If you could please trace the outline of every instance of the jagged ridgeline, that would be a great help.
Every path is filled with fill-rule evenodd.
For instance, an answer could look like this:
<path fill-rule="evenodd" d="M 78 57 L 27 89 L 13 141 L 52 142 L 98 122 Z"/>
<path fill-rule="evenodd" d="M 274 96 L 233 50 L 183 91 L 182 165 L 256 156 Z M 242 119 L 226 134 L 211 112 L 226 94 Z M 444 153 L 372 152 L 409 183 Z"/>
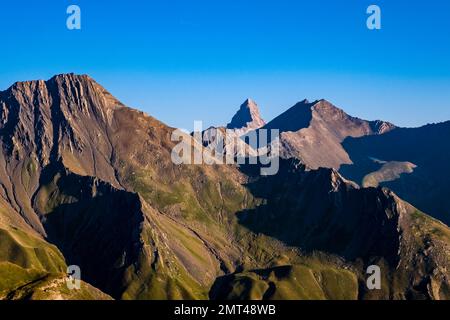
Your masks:
<path fill-rule="evenodd" d="M 281 160 L 277 175 L 262 177 L 257 165 L 176 165 L 171 160 L 171 150 L 177 142 L 171 141 L 172 128 L 142 112 L 126 107 L 87 75 L 64 74 L 45 81 L 19 82 L 0 94 L 0 299 L 330 299 L 450 299 L 449 261 L 450 231 L 446 225 L 424 214 L 386 189 L 360 187 L 344 178 L 334 169 L 310 169 L 296 159 Z M 274 125 L 261 120 L 256 105 L 249 99 L 230 125 L 241 132 Z M 373 263 L 381 267 L 382 285 L 381 290 L 367 290 L 365 269 Z M 67 264 L 81 267 L 82 282 L 80 290 L 71 290 L 65 285 Z M 371 133 L 375 124 L 363 124 Z M 312 117 L 327 110 L 313 111 Z"/>

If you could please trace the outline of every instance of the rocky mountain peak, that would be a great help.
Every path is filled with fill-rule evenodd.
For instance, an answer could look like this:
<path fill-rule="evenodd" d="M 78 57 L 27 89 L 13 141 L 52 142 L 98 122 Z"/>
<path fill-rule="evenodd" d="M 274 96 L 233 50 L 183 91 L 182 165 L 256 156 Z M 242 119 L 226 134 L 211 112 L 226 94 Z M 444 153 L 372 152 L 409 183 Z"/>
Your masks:
<path fill-rule="evenodd" d="M 0 93 L 5 99 L 12 99 L 17 100 L 22 107 L 32 107 L 32 101 L 38 99 L 45 103 L 50 103 L 59 102 L 60 103 L 87 107 L 86 106 L 91 104 L 98 105 L 104 108 L 123 106 L 123 104 L 115 98 L 104 88 L 88 75 L 79 75 L 72 73 L 55 75 L 48 80 L 36 80 L 16 82 L 7 90 Z M 93 101 L 97 103 L 88 103 Z"/>
<path fill-rule="evenodd" d="M 313 109 L 317 112 L 324 114 L 328 113 L 329 114 L 334 114 L 347 115 L 343 110 L 337 107 L 330 102 L 324 99 L 320 99 L 315 101 L 311 104 Z"/>
<path fill-rule="evenodd" d="M 261 127 L 265 125 L 265 121 L 261 117 L 259 109 L 256 103 L 251 99 L 246 99 L 239 109 L 233 117 L 230 123 L 226 124 L 228 129 L 240 129 L 244 128 L 249 129 L 256 129 Z"/>
<path fill-rule="evenodd" d="M 450 284 L 448 277 L 449 228 L 441 222 L 430 218 L 384 188 L 362 188 L 344 179 L 336 169 L 341 163 L 350 163 L 350 158 L 341 144 L 343 138 L 372 134 L 386 126 L 345 115 L 341 118 L 338 109 L 323 101 L 301 101 L 265 126 L 280 129 L 283 146 L 297 152 L 287 159 L 278 159 L 279 169 L 275 175 L 259 175 L 262 163 L 252 164 L 246 161 L 242 166 L 199 164 L 195 166 L 175 164 L 171 156 L 175 143 L 171 138 L 173 129 L 133 109 L 118 106 L 119 102 L 88 76 L 63 74 L 46 81 L 21 82 L 0 93 L 0 258 L 0 275 L 5 278 L 0 289 L 0 298 L 32 298 L 38 285 L 40 298 L 64 297 L 66 290 L 47 282 L 48 276 L 62 278 L 69 262 L 75 261 L 80 266 L 94 298 L 106 296 L 100 290 L 116 299 L 204 299 L 219 297 L 231 298 L 346 299 L 387 298 L 448 299 Z M 240 126 L 234 133 L 238 135 L 249 126 L 264 124 L 255 103 L 249 99 L 243 104 L 230 125 Z M 383 265 L 383 290 L 365 290 L 359 280 L 368 264 Z M 404 140 L 404 130 L 398 130 L 402 140 L 395 140 L 385 146 L 391 149 L 408 148 L 414 157 L 417 152 L 417 130 Z M 423 143 L 449 136 L 448 131 L 439 130 Z M 386 160 L 383 155 L 373 154 L 374 148 L 367 147 L 371 156 Z M 79 297 L 90 298 L 84 285 Z M 445 199 L 448 189 L 443 190 L 439 199 Z"/>

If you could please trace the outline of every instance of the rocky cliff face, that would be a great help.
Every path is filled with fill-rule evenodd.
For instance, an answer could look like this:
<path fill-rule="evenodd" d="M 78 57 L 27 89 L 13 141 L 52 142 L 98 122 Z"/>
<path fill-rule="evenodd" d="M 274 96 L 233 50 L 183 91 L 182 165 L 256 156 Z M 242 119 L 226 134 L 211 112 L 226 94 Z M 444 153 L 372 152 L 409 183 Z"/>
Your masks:
<path fill-rule="evenodd" d="M 87 76 L 70 75 L 57 76 L 47 81 L 35 81 L 16 83 L 6 91 L 0 94 L 1 119 L 0 132 L 2 153 L 0 157 L 0 176 L 4 196 L 28 223 L 39 233 L 46 234 L 31 207 L 29 200 L 38 187 L 40 174 L 44 168 L 54 161 L 60 160 L 73 171 L 80 174 L 94 176 L 119 186 L 111 162 L 114 157 L 113 150 L 107 131 L 112 124 L 112 115 L 116 109 L 124 107 L 104 89 Z"/>
<path fill-rule="evenodd" d="M 115 298 L 205 298 L 212 283 L 218 274 L 233 267 L 239 257 L 239 247 L 228 240 L 231 214 L 244 206 L 246 192 L 239 182 L 242 176 L 238 171 L 227 167 L 220 168 L 177 166 L 172 163 L 170 154 L 175 142 L 170 140 L 172 129 L 141 112 L 127 108 L 89 77 L 70 74 L 57 76 L 47 81 L 34 81 L 16 84 L 1 94 L 2 124 L 0 128 L 2 199 L 9 210 L 1 219 L 15 227 L 19 227 L 39 238 L 55 244 L 63 254 L 67 263 L 81 265 L 85 279 Z"/>
<path fill-rule="evenodd" d="M 265 125 L 265 121 L 261 117 L 259 109 L 256 103 L 252 99 L 247 99 L 240 107 L 234 116 L 229 124 L 227 124 L 227 129 L 245 129 L 250 130 L 259 128 Z"/>
<path fill-rule="evenodd" d="M 296 162 L 283 161 L 278 176 L 260 178 L 258 166 L 206 165 L 175 165 L 171 160 L 171 151 L 176 142 L 171 141 L 172 128 L 141 112 L 126 107 L 88 76 L 58 75 L 50 80 L 18 83 L 0 94 L 0 236 L 9 240 L 0 242 L 0 276 L 0 297 L 19 298 L 25 296 L 42 297 L 42 289 L 53 283 L 59 283 L 67 264 L 78 264 L 82 269 L 83 280 L 89 283 L 84 294 L 92 298 L 143 299 L 199 299 L 219 297 L 236 298 L 235 279 L 258 277 L 269 291 L 258 298 L 314 298 L 319 291 L 324 298 L 445 298 L 448 293 L 448 227 L 424 215 L 385 189 L 360 189 L 331 169 L 311 170 Z M 385 265 L 384 291 L 377 296 L 362 289 L 364 267 L 373 261 Z M 315 117 L 358 123 L 321 101 L 301 110 Z M 321 282 L 316 288 L 315 279 L 335 276 L 347 284 L 348 294 L 336 289 L 336 281 Z M 285 285 L 296 287 L 296 276 L 311 282 L 303 295 L 300 287 L 291 296 Z M 361 122 L 354 133 L 373 133 L 384 125 Z M 323 125 L 328 131 L 341 138 L 353 130 Z M 270 274 L 274 269 L 280 283 L 270 284 Z M 189 140 L 194 149 L 204 147 Z M 61 293 L 61 297 L 72 298 L 71 294 Z"/>
<path fill-rule="evenodd" d="M 238 156 L 243 157 L 253 157 L 258 155 L 258 145 L 250 145 L 243 137 L 248 133 L 265 125 L 265 121 L 261 118 L 259 109 L 256 103 L 252 99 L 247 99 L 240 107 L 226 127 L 211 127 L 205 130 L 201 134 L 202 144 L 207 147 L 213 150 L 223 150 L 222 157 L 226 155 L 234 157 Z"/>
<path fill-rule="evenodd" d="M 259 133 L 259 129 L 277 129 L 280 133 L 280 155 L 284 158 L 297 158 L 310 168 L 316 169 L 322 167 L 339 169 L 343 165 L 352 163 L 348 154 L 342 146 L 342 142 L 348 137 L 357 137 L 383 134 L 396 128 L 393 124 L 383 121 L 366 121 L 349 115 L 326 100 L 319 100 L 311 102 L 305 99 L 299 102 L 266 124 L 260 117 L 258 108 L 252 100 L 246 100 L 227 127 L 234 130 L 235 134 L 239 137 L 240 150 L 250 149 L 249 155 L 258 154 L 258 148 L 265 147 L 261 145 L 250 147 L 245 145 L 246 137 L 251 132 Z M 218 128 L 210 128 L 204 132 L 206 136 L 216 135 Z M 205 146 L 211 145 L 211 139 L 205 139 Z M 268 141 L 272 141 L 269 136 Z"/>
<path fill-rule="evenodd" d="M 281 174 L 270 177 L 258 177 L 248 186 L 256 196 L 265 199 L 264 205 L 239 213 L 239 218 L 242 224 L 257 233 L 262 233 L 281 240 L 285 243 L 302 249 L 305 253 L 318 251 L 330 253 L 362 265 L 362 273 L 370 263 L 382 266 L 385 287 L 380 292 L 372 292 L 363 288 L 359 293 L 360 297 L 390 299 L 425 298 L 446 299 L 450 283 L 448 258 L 450 233 L 448 227 L 441 222 L 429 217 L 396 196 L 393 192 L 383 188 L 360 188 L 355 184 L 346 180 L 334 169 L 309 170 L 297 160 L 282 161 Z"/>
<path fill-rule="evenodd" d="M 268 123 L 263 129 L 279 129 L 281 133 L 281 145 L 282 143 L 281 155 L 286 158 L 293 157 L 303 160 L 301 161 L 311 168 L 325 167 L 338 169 L 343 164 L 350 164 L 351 160 L 341 144 L 346 137 L 358 137 L 368 135 L 379 134 L 387 132 L 395 128 L 392 124 L 381 121 L 368 121 L 349 116 L 342 110 L 336 107 L 326 100 L 319 100 L 311 103 L 307 100 L 303 100 L 292 107 Z"/>

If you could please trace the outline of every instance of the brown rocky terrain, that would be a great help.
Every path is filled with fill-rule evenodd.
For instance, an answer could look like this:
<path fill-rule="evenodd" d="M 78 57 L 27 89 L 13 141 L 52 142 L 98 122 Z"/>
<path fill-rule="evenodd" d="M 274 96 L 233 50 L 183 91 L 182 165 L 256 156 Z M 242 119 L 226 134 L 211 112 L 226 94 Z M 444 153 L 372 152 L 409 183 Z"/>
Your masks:
<path fill-rule="evenodd" d="M 262 129 L 279 129 L 281 134 L 281 145 L 282 143 L 281 155 L 286 158 L 294 157 L 300 159 L 309 167 L 315 169 L 321 167 L 333 168 L 337 169 L 343 164 L 349 164 L 351 161 L 347 153 L 340 143 L 347 137 L 358 137 L 367 135 L 380 134 L 387 132 L 395 128 L 391 123 L 380 121 L 367 121 L 347 115 L 344 111 L 336 107 L 326 100 L 319 100 L 311 103 L 307 100 L 303 100 L 292 107 L 265 125 Z"/>
<path fill-rule="evenodd" d="M 259 135 L 259 129 L 277 129 L 280 133 L 280 155 L 284 158 L 298 158 L 309 167 L 315 169 L 322 167 L 339 169 L 341 165 L 352 163 L 347 152 L 342 146 L 342 142 L 348 137 L 357 137 L 382 134 L 391 131 L 396 127 L 392 124 L 384 121 L 366 121 L 349 115 L 326 100 L 319 100 L 312 102 L 304 99 L 266 124 L 260 117 L 258 106 L 251 100 L 245 101 L 226 128 L 233 129 L 237 136 L 241 137 L 237 154 L 243 154 L 242 150 L 250 150 L 247 154 L 251 156 L 258 153 L 257 149 L 265 147 L 263 143 L 249 147 L 244 144 L 249 141 L 248 137 L 252 131 Z M 214 141 L 208 137 L 217 135 L 217 130 L 224 134 L 224 128 L 217 128 L 213 127 L 204 131 L 204 145 L 208 146 Z M 270 135 L 266 140 L 271 141 Z"/>
<path fill-rule="evenodd" d="M 448 273 L 449 229 L 443 224 L 427 216 L 385 189 L 361 189 L 330 169 L 311 170 L 292 160 L 283 161 L 277 176 L 260 177 L 258 165 L 176 165 L 171 160 L 171 151 L 176 143 L 170 139 L 174 129 L 141 112 L 126 107 L 92 79 L 86 75 L 63 74 L 46 81 L 21 82 L 0 93 L 0 264 L 0 297 L 15 299 L 46 298 L 79 299 L 191 299 L 251 297 L 264 298 L 340 299 L 371 298 L 399 299 L 408 298 L 448 299 L 449 277 Z M 349 118 L 323 101 L 307 106 L 305 101 L 299 109 L 310 115 L 322 132 L 333 133 L 332 145 L 347 134 L 380 133 L 385 125 Z M 70 263 L 81 266 L 84 291 L 76 294 L 65 291 L 60 279 Z M 370 262 L 383 265 L 383 288 L 379 293 L 364 290 L 364 269 Z M 356 127 L 350 130 L 319 124 L 324 117 L 343 119 Z M 191 148 L 204 148 L 187 135 Z M 241 280 L 248 284 L 241 293 Z M 346 290 L 336 287 L 344 282 Z"/>

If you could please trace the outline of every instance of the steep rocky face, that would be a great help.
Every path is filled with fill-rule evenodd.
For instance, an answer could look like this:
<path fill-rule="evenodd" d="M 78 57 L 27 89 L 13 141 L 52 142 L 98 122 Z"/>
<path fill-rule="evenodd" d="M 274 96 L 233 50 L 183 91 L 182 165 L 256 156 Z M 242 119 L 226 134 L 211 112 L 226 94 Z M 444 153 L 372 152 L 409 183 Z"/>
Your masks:
<path fill-rule="evenodd" d="M 259 153 L 257 149 L 265 146 L 261 144 L 249 146 L 246 142 L 246 137 L 251 133 L 260 133 L 259 129 L 277 129 L 280 133 L 280 155 L 285 158 L 297 158 L 310 168 L 316 169 L 322 167 L 338 169 L 342 165 L 352 163 L 347 153 L 342 146 L 343 140 L 348 137 L 357 137 L 383 134 L 396 128 L 393 124 L 380 120 L 368 121 L 347 115 L 344 111 L 325 100 L 310 102 L 306 99 L 299 102 L 289 109 L 266 124 L 261 120 L 256 104 L 249 99 L 244 103 L 228 125 L 226 129 L 233 129 L 236 136 L 241 138 L 238 141 L 238 150 L 232 154 L 244 154 L 245 149 L 249 156 Z M 203 132 L 204 146 L 212 146 L 212 137 L 223 133 L 225 129 L 212 127 Z M 267 141 L 272 141 L 272 137 L 268 137 Z M 226 143 L 223 148 L 228 151 Z"/>
<path fill-rule="evenodd" d="M 371 189 L 360 189 L 352 183 L 345 180 L 333 169 L 322 169 L 315 171 L 309 171 L 297 161 L 289 160 L 282 163 L 279 175 L 265 179 L 259 178 L 249 185 L 254 194 L 267 200 L 267 204 L 250 211 L 245 211 L 239 214 L 242 224 L 250 226 L 255 232 L 262 232 L 278 238 L 291 245 L 295 245 L 307 251 L 319 250 L 339 255 L 351 260 L 358 258 L 367 259 L 372 256 L 383 256 L 394 265 L 397 263 L 398 239 L 397 227 L 399 218 L 397 205 L 394 195 L 383 190 Z M 295 228 L 289 227 L 295 224 Z M 277 190 L 274 196 L 273 191 Z"/>
<path fill-rule="evenodd" d="M 117 298 L 206 298 L 208 290 L 217 275 L 234 267 L 240 258 L 240 250 L 230 234 L 236 219 L 231 215 L 253 200 L 244 200 L 247 192 L 238 182 L 244 178 L 237 170 L 226 167 L 211 168 L 207 166 L 192 167 L 175 165 L 171 160 L 171 151 L 176 142 L 171 141 L 172 129 L 141 112 L 125 107 L 88 76 L 59 75 L 47 81 L 35 81 L 16 84 L 1 94 L 2 124 L 0 129 L 2 198 L 9 211 L 0 218 L 57 245 L 68 262 L 82 265 L 85 279 Z"/>
<path fill-rule="evenodd" d="M 126 269 L 136 261 L 143 245 L 140 240 L 144 218 L 138 195 L 115 189 L 109 184 L 95 178 L 77 175 L 66 170 L 61 166 L 46 167 L 41 178 L 41 183 L 32 200 L 36 212 L 40 217 L 46 231 L 48 240 L 58 246 L 69 263 L 81 267 L 86 281 L 116 297 L 120 295 L 121 287 L 117 288 Z"/>
<path fill-rule="evenodd" d="M 240 107 L 230 122 L 224 127 L 211 127 L 201 132 L 202 145 L 211 149 L 221 150 L 222 156 L 227 155 L 246 157 L 255 156 L 257 155 L 257 146 L 248 144 L 242 137 L 247 133 L 265 125 L 265 121 L 261 117 L 259 109 L 256 103 L 252 99 L 247 99 Z"/>
<path fill-rule="evenodd" d="M 345 180 L 333 169 L 308 170 L 295 159 L 282 162 L 279 175 L 254 179 L 249 186 L 254 195 L 265 199 L 264 205 L 239 213 L 240 222 L 252 231 L 265 234 L 308 252 L 320 251 L 343 257 L 348 261 L 355 261 L 355 268 L 361 268 L 358 272 L 364 272 L 364 268 L 371 264 L 382 265 L 385 287 L 374 296 L 374 292 L 362 289 L 359 293 L 359 297 L 381 297 L 385 299 L 424 298 L 447 299 L 450 285 L 448 253 L 450 248 L 448 226 L 425 215 L 415 208 L 400 199 L 390 190 L 379 188 L 367 188 L 361 189 L 353 183 Z"/>
<path fill-rule="evenodd" d="M 447 139 L 450 135 L 450 122 L 432 124 L 417 128 L 400 128 L 379 136 L 371 136 L 345 140 L 343 146 L 351 158 L 353 165 L 345 165 L 340 168 L 340 172 L 347 177 L 361 184 L 374 176 L 378 176 L 378 183 L 382 186 L 389 187 L 401 197 L 415 206 L 450 225 L 450 200 L 448 196 L 450 189 L 449 183 L 450 175 L 447 165 L 450 161 L 449 144 Z M 383 174 L 385 163 L 395 164 L 388 175 Z M 410 170 L 400 164 L 411 163 L 414 167 Z M 402 175 L 392 176 L 393 171 L 399 171 Z M 379 159 L 374 162 L 374 158 Z"/>
<path fill-rule="evenodd" d="M 175 165 L 171 159 L 171 151 L 177 142 L 171 140 L 173 129 L 144 113 L 125 107 L 88 76 L 58 75 L 50 80 L 19 83 L 0 94 L 1 117 L 0 132 L 0 236 L 7 239 L 0 244 L 0 274 L 5 281 L 0 281 L 0 296 L 17 297 L 31 296 L 41 297 L 42 289 L 60 281 L 67 264 L 80 264 L 83 280 L 115 298 L 128 299 L 203 299 L 210 297 L 234 297 L 240 280 L 251 282 L 258 277 L 258 287 L 268 287 L 264 295 L 258 295 L 259 289 L 249 288 L 249 296 L 261 298 L 356 298 L 443 298 L 448 292 L 448 228 L 414 209 L 385 189 L 360 189 L 330 169 L 308 170 L 297 162 L 282 161 L 278 175 L 265 178 L 259 176 L 260 168 L 256 166 L 198 165 Z M 363 282 L 363 267 L 375 261 L 386 267 L 385 288 L 378 296 L 360 289 Z M 347 117 L 324 104 L 320 111 L 315 102 L 305 109 L 311 114 L 310 123 L 317 117 L 342 119 Z M 382 124 L 362 124 L 367 132 L 382 130 Z M 186 134 L 187 144 L 202 151 L 203 146 Z M 89 287 L 86 296 L 108 298 Z M 307 288 L 296 282 L 297 276 L 311 285 Z M 344 282 L 349 294 L 335 287 Z M 295 295 L 284 289 L 292 285 Z M 321 251 L 317 257 L 309 257 L 315 251 Z M 239 297 L 248 297 L 242 291 Z"/>
<path fill-rule="evenodd" d="M 261 117 L 259 109 L 256 103 L 252 99 L 247 99 L 240 107 L 239 109 L 233 117 L 230 123 L 227 124 L 227 129 L 246 129 L 250 130 L 259 128 L 265 125 L 265 121 Z"/>
<path fill-rule="evenodd" d="M 368 121 L 349 116 L 342 110 L 325 100 L 319 100 L 311 103 L 307 100 L 303 100 L 292 107 L 268 123 L 263 129 L 279 129 L 281 133 L 281 155 L 286 158 L 292 157 L 301 159 L 303 163 L 312 168 L 324 167 L 337 169 L 343 164 L 349 164 L 351 161 L 347 153 L 342 147 L 341 143 L 347 137 L 358 137 L 368 135 L 379 134 L 387 132 L 395 128 L 392 124 L 381 121 Z"/>
<path fill-rule="evenodd" d="M 77 76 L 70 74 L 57 76 L 47 81 L 34 81 L 17 83 L 0 94 L 0 131 L 2 152 L 0 158 L 0 179 L 4 196 L 20 214 L 26 222 L 30 224 L 40 233 L 45 233 L 32 208 L 29 200 L 37 188 L 42 169 L 53 161 L 60 159 L 73 171 L 80 174 L 94 176 L 118 185 L 111 162 L 114 157 L 113 150 L 107 132 L 108 128 L 112 123 L 112 113 L 123 106 L 98 84 L 87 76 Z"/>
<path fill-rule="evenodd" d="M 220 159 L 224 162 L 226 161 L 226 157 L 229 156 L 233 159 L 238 156 L 243 157 L 257 156 L 257 149 L 253 147 L 244 140 L 241 135 L 243 132 L 247 132 L 247 129 L 241 129 L 233 130 L 222 127 L 209 127 L 209 128 L 198 134 L 198 136 L 193 133 L 194 138 L 198 140 L 204 147 L 211 151 L 212 154 Z"/>
<path fill-rule="evenodd" d="M 93 177 L 80 176 L 69 171 L 60 164 L 46 170 L 41 179 L 41 185 L 32 199 L 36 212 L 41 218 L 47 234 L 47 239 L 58 246 L 68 262 L 79 266 L 83 272 L 83 279 L 98 288 L 116 298 L 195 298 L 197 294 L 201 296 L 202 286 L 207 286 L 215 277 L 218 267 L 215 257 L 208 251 L 192 232 L 181 224 L 162 216 L 135 193 L 117 189 L 110 184 Z M 174 280 L 177 284 L 167 292 L 161 292 L 161 282 L 170 285 Z M 201 258 L 189 255 L 192 247 Z M 168 240 L 167 236 L 173 232 L 177 233 Z M 139 286 L 144 281 L 145 289 Z"/>

